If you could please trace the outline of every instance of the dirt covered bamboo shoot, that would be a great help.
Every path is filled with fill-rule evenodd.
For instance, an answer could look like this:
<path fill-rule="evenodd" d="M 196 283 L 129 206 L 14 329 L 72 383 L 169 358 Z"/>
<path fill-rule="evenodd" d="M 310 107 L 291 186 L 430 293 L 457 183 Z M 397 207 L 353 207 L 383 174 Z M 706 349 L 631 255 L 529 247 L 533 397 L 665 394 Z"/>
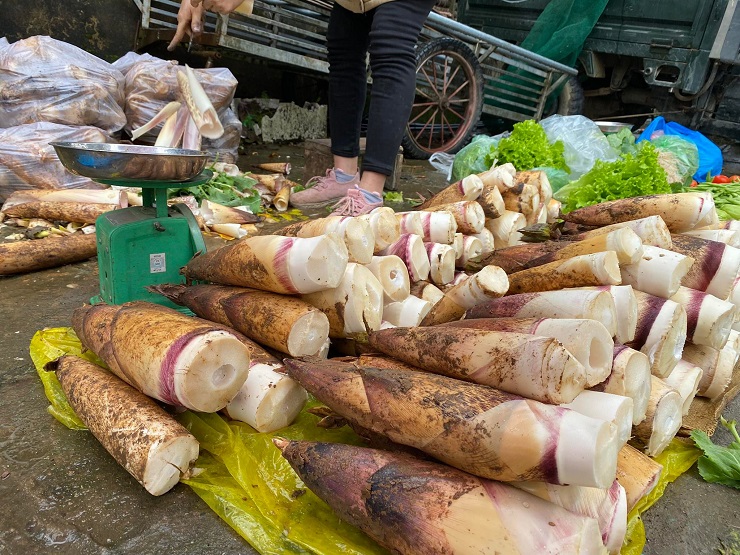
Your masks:
<path fill-rule="evenodd" d="M 64 356 L 53 364 L 62 389 L 74 411 L 108 452 L 151 494 L 156 496 L 164 494 L 177 484 L 182 476 L 187 476 L 199 453 L 199 445 L 197 439 L 152 400 L 107 371 L 85 360 L 72 356 Z"/>
<path fill-rule="evenodd" d="M 500 249 L 517 244 L 520 240 L 522 235 L 519 231 L 527 226 L 526 218 L 523 214 L 506 210 L 498 218 L 486 220 L 485 227 L 493 234 L 495 247 L 496 249 Z"/>
<path fill-rule="evenodd" d="M 24 240 L 0 244 L 0 276 L 26 273 L 51 268 L 82 261 L 96 256 L 97 252 L 96 235 L 90 234 L 78 233 L 55 237 L 48 237 L 36 240 Z"/>
<path fill-rule="evenodd" d="M 623 265 L 621 269 L 622 280 L 624 284 L 632 285 L 635 289 L 660 297 L 669 298 L 676 294 L 683 280 L 695 264 L 695 259 L 679 253 L 647 245 L 643 247 L 643 254 L 640 260 L 635 264 Z"/>
<path fill-rule="evenodd" d="M 359 219 L 364 220 L 370 223 L 375 241 L 374 253 L 376 254 L 397 240 L 400 235 L 400 228 L 393 209 L 386 207 L 380 207 L 373 210 L 368 214 L 358 216 Z"/>
<path fill-rule="evenodd" d="M 539 212 L 540 205 L 541 201 L 538 187 L 532 184 L 517 181 L 515 177 L 515 182 L 511 187 L 501 191 L 502 196 L 506 210 L 524 214 L 528 224 L 534 223 Z"/>
<path fill-rule="evenodd" d="M 695 262 L 683 279 L 681 285 L 711 294 L 720 299 L 727 299 L 731 293 L 735 280 L 740 270 L 740 249 L 718 242 L 685 235 L 674 235 L 672 249 L 676 252 L 693 258 Z"/>
<path fill-rule="evenodd" d="M 566 221 L 593 226 L 607 226 L 611 224 L 644 218 L 651 216 L 660 216 L 664 221 L 672 233 L 679 233 L 708 225 L 718 220 L 713 198 L 711 193 L 679 193 L 627 198 L 604 202 L 572 211 L 563 217 Z"/>
<path fill-rule="evenodd" d="M 383 288 L 372 272 L 363 266 L 353 263 L 349 263 L 339 284 L 336 288 L 305 295 L 303 299 L 326 314 L 330 324 L 329 338 L 344 338 L 353 334 L 366 332 L 379 329 L 382 319 L 383 297 Z"/>
<path fill-rule="evenodd" d="M 254 288 L 285 294 L 310 293 L 337 287 L 342 279 L 347 265 L 348 255 L 345 243 L 335 234 L 330 234 L 309 238 L 299 238 L 275 236 L 260 236 L 250 237 L 195 257 L 181 271 L 187 279 Z"/>
<path fill-rule="evenodd" d="M 494 266 L 487 266 L 482 270 L 451 287 L 445 293 L 443 298 L 435 304 L 433 308 L 423 320 L 422 325 L 428 326 L 459 319 L 463 316 L 466 310 L 491 299 L 503 296 L 508 288 L 508 279 L 504 271 Z"/>
<path fill-rule="evenodd" d="M 428 301 L 433 305 L 440 301 L 444 297 L 444 293 L 438 288 L 435 285 L 425 281 L 420 281 L 411 285 L 411 294 L 421 299 Z"/>
<path fill-rule="evenodd" d="M 346 246 L 350 261 L 365 264 L 369 262 L 372 258 L 375 242 L 371 224 L 367 221 L 357 218 L 337 216 L 330 216 L 323 218 L 302 221 L 287 226 L 277 231 L 276 234 L 290 237 L 311 238 L 334 232 L 343 240 Z"/>
<path fill-rule="evenodd" d="M 627 497 L 627 510 L 632 511 L 637 502 L 651 492 L 657 484 L 663 469 L 663 466 L 630 445 L 626 445 L 619 450 L 617 468 L 617 480 L 624 489 Z"/>
<path fill-rule="evenodd" d="M 477 199 L 483 190 L 483 183 L 479 176 L 472 174 L 450 185 L 437 193 L 423 203 L 417 208 L 420 210 L 425 210 L 436 206 L 463 201 L 473 201 Z"/>
<path fill-rule="evenodd" d="M 721 349 L 726 343 L 736 316 L 736 307 L 730 302 L 724 301 L 705 293 L 685 287 L 680 287 L 678 291 L 671 299 L 683 306 L 687 313 L 687 340 L 697 345 L 709 346 L 715 349 Z"/>
<path fill-rule="evenodd" d="M 298 442 L 278 438 L 273 440 L 304 483 L 344 520 L 358 527 L 391 552 L 403 555 L 432 554 L 460 555 L 469 553 L 492 554 L 496 553 L 558 555 L 572 554 L 595 555 L 605 552 L 597 521 L 571 512 L 511 486 L 475 477 L 455 469 L 404 454 L 339 444 Z"/>
<path fill-rule="evenodd" d="M 676 302 L 639 291 L 634 291 L 638 304 L 638 316 L 635 340 L 628 345 L 639 350 L 648 356 L 651 364 L 651 371 L 653 375 L 660 377 L 668 376 L 680 359 L 686 341 L 687 325 L 687 318 L 686 311 Z"/>
<path fill-rule="evenodd" d="M 618 230 L 618 229 L 629 228 L 639 236 L 643 244 L 670 250 L 672 246 L 672 243 L 670 231 L 662 218 L 658 215 L 609 225 L 581 233 L 576 236 L 577 239 L 582 240 L 592 238 Z"/>
<path fill-rule="evenodd" d="M 683 407 L 682 416 L 686 416 L 689 411 L 690 405 L 697 393 L 703 372 L 701 368 L 682 359 L 677 365 L 669 376 L 664 378 L 664 382 L 670 387 L 678 391 L 682 398 L 683 402 Z"/>
<path fill-rule="evenodd" d="M 560 260 L 518 272 L 509 276 L 509 294 L 514 294 L 547 291 L 571 287 L 576 287 L 600 285 L 619 285 L 621 281 L 618 258 L 614 251 L 604 252 L 577 256 L 564 260 Z"/>
<path fill-rule="evenodd" d="M 421 236 L 410 234 L 402 234 L 397 241 L 390 245 L 380 253 L 382 256 L 393 255 L 398 257 L 403 261 L 407 268 L 410 280 L 413 282 L 422 280 L 426 280 L 429 276 L 430 266 L 429 258 Z"/>
<path fill-rule="evenodd" d="M 420 299 L 414 296 L 409 296 L 402 301 L 389 303 L 384 306 L 383 311 L 383 316 L 384 320 L 398 327 L 404 327 L 419 326 L 426 315 L 432 308 L 432 304 L 428 301 Z"/>
<path fill-rule="evenodd" d="M 483 245 L 480 239 L 474 236 L 465 235 L 463 238 L 462 252 L 455 262 L 456 267 L 463 269 L 466 267 L 469 262 L 476 260 L 483 254 Z"/>
<path fill-rule="evenodd" d="M 398 328 L 374 332 L 369 335 L 369 345 L 381 352 L 422 369 L 454 378 L 491 386 L 507 392 L 544 402 L 558 404 L 571 402 L 585 387 L 587 378 L 585 367 L 555 339 L 519 333 L 437 326 L 416 328 Z"/>
<path fill-rule="evenodd" d="M 630 397 L 595 391 L 587 390 L 581 393 L 571 402 L 560 406 L 574 410 L 584 415 L 613 423 L 617 428 L 620 445 L 626 444 L 630 437 L 633 419 L 633 402 Z"/>
<path fill-rule="evenodd" d="M 498 218 L 506 210 L 503 198 L 500 191 L 497 187 L 484 183 L 483 189 L 480 195 L 476 200 L 481 206 L 486 217 L 493 219 Z"/>
<path fill-rule="evenodd" d="M 455 273 L 455 250 L 449 245 L 426 242 L 424 244 L 429 260 L 430 267 L 429 278 L 434 284 L 444 285 L 452 281 Z"/>
<path fill-rule="evenodd" d="M 616 430 L 612 424 L 587 417 L 570 410 L 511 395 L 492 388 L 426 373 L 406 370 L 380 369 L 333 361 L 308 361 L 286 360 L 287 372 L 318 399 L 349 421 L 386 437 L 397 443 L 416 448 L 452 466 L 482 477 L 505 481 L 535 480 L 606 488 L 612 484 L 616 471 L 617 443 Z"/>
<path fill-rule="evenodd" d="M 612 371 L 605 381 L 591 389 L 628 397 L 633 400 L 633 425 L 639 424 L 645 419 L 650 393 L 650 362 L 645 354 L 620 344 L 615 344 L 613 354 Z"/>
<path fill-rule="evenodd" d="M 540 498 L 550 502 L 571 512 L 582 516 L 597 519 L 602 535 L 602 540 L 610 554 L 615 555 L 619 553 L 626 535 L 627 521 L 627 496 L 624 488 L 615 480 L 610 488 L 606 489 L 567 485 L 548 484 L 544 482 L 513 482 L 512 485 Z"/>
<path fill-rule="evenodd" d="M 383 288 L 385 302 L 396 302 L 403 301 L 410 293 L 410 280 L 408 270 L 402 259 L 394 255 L 386 256 L 373 256 L 371 262 L 366 265 L 367 269 L 371 271 Z"/>
<path fill-rule="evenodd" d="M 699 383 L 697 395 L 703 397 L 714 399 L 722 394 L 730 383 L 738 354 L 731 348 L 727 346 L 719 350 L 708 347 L 688 344 L 684 347 L 683 356 L 684 360 L 701 368 L 703 373 Z"/>
<path fill-rule="evenodd" d="M 484 318 L 480 319 L 468 319 L 442 324 L 443 326 L 529 334 L 555 338 L 585 367 L 587 377 L 586 386 L 591 387 L 604 381 L 611 373 L 614 342 L 606 328 L 597 320 L 575 319 L 531 318 Z"/>
<path fill-rule="evenodd" d="M 35 218 L 58 221 L 94 224 L 99 216 L 103 214 L 119 208 L 119 204 L 107 204 L 76 202 L 70 202 L 38 200 L 15 205 L 6 212 L 8 215 L 26 219 Z"/>
<path fill-rule="evenodd" d="M 596 320 L 602 323 L 613 337 L 616 332 L 617 326 L 615 305 L 612 296 L 605 291 L 572 289 L 568 290 L 550 291 L 513 295 L 485 302 L 467 310 L 464 318 L 500 318 L 505 317 L 528 318 L 579 318 Z"/>
<path fill-rule="evenodd" d="M 654 374 L 651 378 L 651 393 L 645 420 L 639 424 L 633 427 L 633 433 L 637 443 L 643 447 L 644 451 L 648 456 L 653 457 L 661 453 L 673 439 L 680 428 L 682 422 L 683 400 L 679 392 L 669 386 Z"/>
<path fill-rule="evenodd" d="M 531 262 L 528 267 L 537 266 L 550 262 L 570 258 L 575 256 L 610 251 L 614 251 L 617 255 L 619 264 L 632 264 L 637 262 L 643 254 L 642 240 L 630 228 L 622 228 L 599 236 L 574 242 L 563 241 L 558 244 L 563 247 L 550 254 L 545 255 Z"/>
<path fill-rule="evenodd" d="M 248 349 L 234 332 L 228 328 L 197 318 L 188 317 L 172 309 L 146 302 L 133 302 L 122 305 L 99 305 L 79 307 L 72 315 L 72 326 L 84 346 L 99 356 L 117 376 L 147 395 L 166 403 L 202 412 L 215 412 L 223 408 L 237 393 L 247 378 L 250 358 Z"/>

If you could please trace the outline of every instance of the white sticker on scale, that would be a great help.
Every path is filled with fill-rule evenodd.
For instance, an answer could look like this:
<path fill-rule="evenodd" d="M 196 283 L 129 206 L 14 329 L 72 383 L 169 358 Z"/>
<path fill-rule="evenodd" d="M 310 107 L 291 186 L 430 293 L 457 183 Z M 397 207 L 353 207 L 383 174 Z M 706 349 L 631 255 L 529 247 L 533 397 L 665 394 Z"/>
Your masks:
<path fill-rule="evenodd" d="M 166 272 L 166 257 L 165 253 L 155 253 L 150 255 L 150 273 L 162 273 Z"/>

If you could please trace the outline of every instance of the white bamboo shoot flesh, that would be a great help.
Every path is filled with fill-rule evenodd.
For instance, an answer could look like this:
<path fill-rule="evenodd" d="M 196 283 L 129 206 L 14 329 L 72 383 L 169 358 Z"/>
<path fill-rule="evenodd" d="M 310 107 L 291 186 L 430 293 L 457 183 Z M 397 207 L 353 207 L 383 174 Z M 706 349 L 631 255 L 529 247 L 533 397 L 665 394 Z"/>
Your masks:
<path fill-rule="evenodd" d="M 698 237 L 704 239 L 723 243 L 736 248 L 740 246 L 740 231 L 734 230 L 720 229 L 718 230 L 697 230 L 684 232 L 683 234 Z"/>
<path fill-rule="evenodd" d="M 638 291 L 634 291 L 638 304 L 638 318 L 635 339 L 629 346 L 639 350 L 648 356 L 650 361 L 652 374 L 660 378 L 668 376 L 681 358 L 687 334 L 687 315 L 683 307 L 674 301 L 651 295 Z"/>
<path fill-rule="evenodd" d="M 369 214 L 359 216 L 357 217 L 370 223 L 375 241 L 374 253 L 376 254 L 397 240 L 400 235 L 400 227 L 398 221 L 392 208 L 386 207 L 374 208 Z"/>
<path fill-rule="evenodd" d="M 444 292 L 442 291 L 433 284 L 425 281 L 420 281 L 411 285 L 411 294 L 434 305 L 444 298 Z"/>
<path fill-rule="evenodd" d="M 180 102 L 173 101 L 167 104 L 150 120 L 139 128 L 133 130 L 131 134 L 134 141 L 144 134 L 152 130 L 160 124 L 164 124 L 171 116 L 177 113 L 181 106 Z"/>
<path fill-rule="evenodd" d="M 682 416 L 687 416 L 692 402 L 698 391 L 699 385 L 703 372 L 701 368 L 682 359 L 679 362 L 670 375 L 664 379 L 666 384 L 679 392 L 683 401 L 683 405 Z"/>
<path fill-rule="evenodd" d="M 426 315 L 432 308 L 432 304 L 429 302 L 410 295 L 402 301 L 389 303 L 384 306 L 383 311 L 383 316 L 385 320 L 394 326 L 399 327 L 410 327 L 419 326 Z"/>
<path fill-rule="evenodd" d="M 423 237 L 425 235 L 422 223 L 422 213 L 414 211 L 406 212 L 396 213 L 395 216 L 399 225 L 399 236 L 405 234 L 411 234 L 418 235 Z"/>
<path fill-rule="evenodd" d="M 385 303 L 403 301 L 410 293 L 410 280 L 408 270 L 402 259 L 394 255 L 386 256 L 373 256 L 372 260 L 366 266 L 378 280 L 383 288 Z"/>
<path fill-rule="evenodd" d="M 484 255 L 494 252 L 495 248 L 495 244 L 493 235 L 490 230 L 484 227 L 484 229 L 479 233 L 471 235 L 480 240 L 482 245 L 482 250 L 481 254 Z M 461 253 L 456 252 L 456 258 L 459 258 Z"/>
<path fill-rule="evenodd" d="M 424 245 L 429 259 L 430 267 L 429 278 L 434 284 L 443 285 L 450 283 L 454 279 L 455 271 L 455 252 L 452 246 L 442 244 L 425 242 Z"/>
<path fill-rule="evenodd" d="M 578 239 L 582 240 L 606 234 L 625 227 L 630 229 L 639 236 L 643 244 L 669 250 L 671 250 L 672 242 L 670 231 L 662 218 L 658 215 L 609 225 L 585 232 L 577 235 Z"/>
<path fill-rule="evenodd" d="M 330 216 L 323 218 L 304 221 L 289 225 L 275 232 L 276 234 L 291 237 L 307 238 L 316 237 L 333 232 L 344 241 L 351 262 L 366 264 L 370 262 L 374 253 L 375 241 L 371 224 L 367 221 L 359 218 L 336 216 Z"/>
<path fill-rule="evenodd" d="M 675 295 L 683 280 L 694 264 L 694 259 L 679 253 L 647 245 L 643 247 L 643 254 L 640 260 L 635 264 L 623 265 L 621 269 L 622 283 L 631 285 L 637 290 L 667 299 Z"/>
<path fill-rule="evenodd" d="M 478 233 L 483 229 L 485 221 L 485 215 L 481 206 L 475 201 L 462 201 L 449 204 L 437 205 L 425 210 L 431 212 L 442 212 L 451 214 L 455 221 L 457 231 L 467 234 Z"/>
<path fill-rule="evenodd" d="M 441 205 L 453 203 L 461 201 L 473 201 L 477 199 L 483 190 L 483 183 L 479 176 L 472 174 L 450 185 L 437 193 L 420 205 L 417 209 L 422 210 Z"/>
<path fill-rule="evenodd" d="M 614 300 L 616 311 L 617 325 L 616 340 L 620 343 L 627 343 L 633 341 L 636 333 L 638 314 L 638 309 L 637 300 L 634 290 L 631 285 L 623 285 L 619 286 L 601 286 L 592 288 L 608 292 Z"/>
<path fill-rule="evenodd" d="M 485 227 L 493 234 L 494 238 L 495 249 L 500 249 L 517 244 L 520 240 L 522 235 L 519 231 L 527 226 L 526 218 L 522 213 L 505 210 L 498 218 L 486 220 Z"/>
<path fill-rule="evenodd" d="M 595 391 L 587 390 L 579 394 L 572 402 L 560 405 L 588 416 L 613 423 L 617 427 L 620 446 L 626 444 L 631 434 L 633 418 L 633 402 L 630 397 Z"/>
<path fill-rule="evenodd" d="M 651 376 L 649 360 L 645 354 L 620 344 L 615 344 L 613 354 L 612 371 L 605 381 L 591 389 L 628 397 L 633 400 L 633 425 L 637 425 L 645 419 L 650 395 Z"/>
<path fill-rule="evenodd" d="M 699 385 L 697 395 L 712 400 L 720 396 L 727 388 L 731 380 L 737 357 L 737 353 L 731 348 L 725 347 L 719 350 L 704 346 L 699 346 L 687 343 L 683 351 L 683 360 L 702 368 L 703 372 Z"/>
<path fill-rule="evenodd" d="M 715 349 L 721 349 L 726 343 L 736 317 L 736 307 L 730 302 L 724 301 L 705 293 L 685 287 L 680 287 L 678 291 L 671 299 L 683 306 L 687 313 L 687 340 L 697 345 L 709 346 Z"/>
<path fill-rule="evenodd" d="M 427 279 L 429 277 L 430 267 L 429 258 L 422 237 L 418 235 L 408 234 L 402 234 L 397 241 L 390 245 L 379 254 L 384 255 L 394 255 L 399 257 L 403 261 L 407 268 L 410 280 L 413 282 Z"/>
<path fill-rule="evenodd" d="M 455 234 L 454 239 L 452 245 L 455 252 L 455 258 L 456 260 L 462 256 L 463 251 L 464 239 L 465 235 L 459 232 Z"/>
<path fill-rule="evenodd" d="M 680 428 L 682 422 L 683 400 L 679 392 L 669 386 L 654 374 L 651 378 L 651 393 L 645 420 L 633 428 L 634 436 L 649 457 L 653 457 L 661 453 L 673 439 Z"/>
<path fill-rule="evenodd" d="M 466 235 L 463 239 L 462 255 L 455 261 L 455 265 L 457 268 L 464 269 L 469 262 L 478 259 L 483 253 L 483 243 L 475 236 Z"/>
<path fill-rule="evenodd" d="M 483 209 L 485 216 L 492 219 L 497 218 L 506 210 L 503 198 L 499 189 L 493 185 L 484 183 L 483 189 L 479 197 L 476 199 Z"/>

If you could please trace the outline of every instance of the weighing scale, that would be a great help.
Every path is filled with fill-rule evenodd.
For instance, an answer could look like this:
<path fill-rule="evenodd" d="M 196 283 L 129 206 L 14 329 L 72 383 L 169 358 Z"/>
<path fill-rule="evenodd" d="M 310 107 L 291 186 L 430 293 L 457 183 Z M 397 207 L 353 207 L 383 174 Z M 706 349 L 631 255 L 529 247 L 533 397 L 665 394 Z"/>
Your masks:
<path fill-rule="evenodd" d="M 120 304 L 135 300 L 147 301 L 186 311 L 161 295 L 147 291 L 146 286 L 167 283 L 185 283 L 179 271 L 194 255 L 207 251 L 196 218 L 185 204 L 167 205 L 168 188 L 186 188 L 204 184 L 212 178 L 212 171 L 203 169 L 209 157 L 200 151 L 131 145 L 123 145 L 100 143 L 51 143 L 64 166 L 75 174 L 84 176 L 106 185 L 125 187 L 141 187 L 144 205 L 114 210 L 100 215 L 96 221 L 96 230 L 100 293 L 91 299 L 92 303 Z"/>

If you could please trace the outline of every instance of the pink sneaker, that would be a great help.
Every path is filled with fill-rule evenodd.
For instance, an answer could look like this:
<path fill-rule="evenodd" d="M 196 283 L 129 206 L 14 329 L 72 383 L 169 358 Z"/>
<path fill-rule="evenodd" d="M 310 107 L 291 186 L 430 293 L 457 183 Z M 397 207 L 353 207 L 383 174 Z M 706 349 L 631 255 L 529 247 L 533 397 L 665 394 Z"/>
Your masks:
<path fill-rule="evenodd" d="M 363 193 L 359 188 L 354 188 L 347 191 L 347 195 L 334 205 L 333 210 L 330 215 L 335 216 L 349 216 L 353 217 L 369 213 L 374 209 L 383 206 L 382 200 L 375 202 L 369 202 Z"/>
<path fill-rule="evenodd" d="M 328 169 L 325 176 L 315 176 L 306 182 L 306 189 L 290 195 L 290 203 L 294 206 L 301 208 L 307 208 L 321 206 L 341 198 L 345 196 L 349 190 L 359 185 L 359 173 L 355 174 L 351 180 L 345 183 L 339 182 L 334 169 Z"/>

